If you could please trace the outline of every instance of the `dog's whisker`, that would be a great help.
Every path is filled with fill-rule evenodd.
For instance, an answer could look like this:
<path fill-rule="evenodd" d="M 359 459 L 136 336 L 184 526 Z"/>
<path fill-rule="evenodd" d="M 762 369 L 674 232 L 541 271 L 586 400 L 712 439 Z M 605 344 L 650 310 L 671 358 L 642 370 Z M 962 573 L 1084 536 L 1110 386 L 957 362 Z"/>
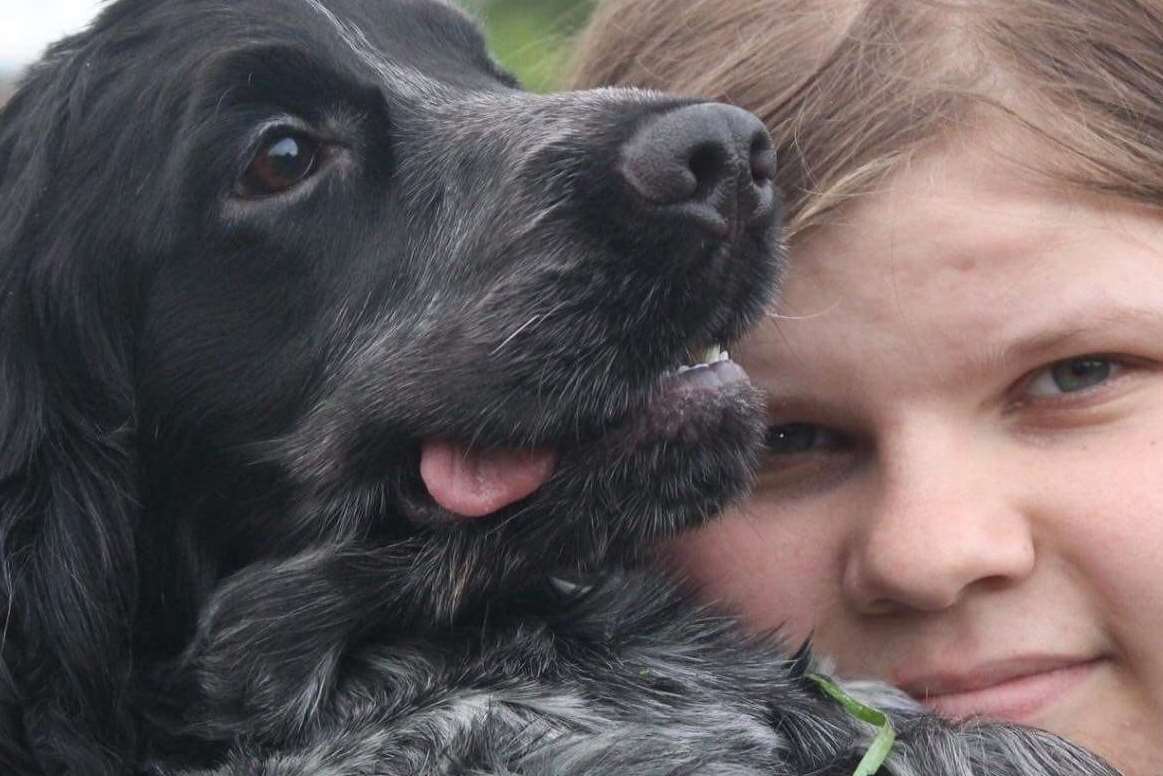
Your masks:
<path fill-rule="evenodd" d="M 497 356 L 504 347 L 527 328 L 532 325 L 542 320 L 547 314 L 535 314 L 522 324 L 510 334 L 490 352 L 490 356 Z"/>

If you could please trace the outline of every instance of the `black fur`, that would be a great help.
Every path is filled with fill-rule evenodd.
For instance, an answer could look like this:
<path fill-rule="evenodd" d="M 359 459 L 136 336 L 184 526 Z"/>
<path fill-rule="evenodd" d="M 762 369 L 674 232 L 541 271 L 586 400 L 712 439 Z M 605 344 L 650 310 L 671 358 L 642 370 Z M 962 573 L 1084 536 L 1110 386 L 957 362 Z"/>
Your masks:
<path fill-rule="evenodd" d="M 449 4 L 425 0 L 119 0 L 88 30 L 53 47 L 0 115 L 0 602 L 6 611 L 0 656 L 0 772 L 20 775 L 211 771 L 218 774 L 607 773 L 849 773 L 870 734 L 803 678 L 806 661 L 748 641 L 644 572 L 608 570 L 635 562 L 656 539 L 708 518 L 745 490 L 764 429 L 757 395 L 743 383 L 707 396 L 672 389 L 662 373 L 685 360 L 688 347 L 736 338 L 766 305 L 775 274 L 775 215 L 714 238 L 680 212 L 641 201 L 619 172 L 621 150 L 645 125 L 692 102 L 630 91 L 528 96 L 491 62 L 473 25 Z M 553 446 L 560 458 L 552 479 L 527 499 L 481 521 L 454 521 L 428 497 L 417 474 L 420 441 L 439 436 L 487 446 Z M 980 724 L 955 728 L 907 711 L 894 773 L 1108 774 L 1103 766 L 1048 735 Z M 305 180 L 275 196 L 257 196 L 249 178 L 256 155 L 286 136 L 319 150 Z M 549 580 L 556 573 L 593 579 L 593 589 L 563 595 Z"/>

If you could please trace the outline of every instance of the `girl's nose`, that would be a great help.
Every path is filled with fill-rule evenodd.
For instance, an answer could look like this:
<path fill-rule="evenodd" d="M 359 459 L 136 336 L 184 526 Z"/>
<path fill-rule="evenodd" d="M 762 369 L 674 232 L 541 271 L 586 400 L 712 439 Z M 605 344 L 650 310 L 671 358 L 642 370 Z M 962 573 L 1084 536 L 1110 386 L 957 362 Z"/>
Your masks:
<path fill-rule="evenodd" d="M 1030 524 L 1018 498 L 1007 495 L 1007 485 L 1021 479 L 1016 471 L 997 477 L 1006 467 L 1004 451 L 940 423 L 918 421 L 886 438 L 877 453 L 875 473 L 870 476 L 870 497 L 865 514 L 853 516 L 855 524 L 845 561 L 843 583 L 846 597 L 857 610 L 868 614 L 901 612 L 907 610 L 936 611 L 951 607 L 975 589 L 991 589 L 1020 581 L 1032 571 L 1035 563 L 1035 547 Z"/>

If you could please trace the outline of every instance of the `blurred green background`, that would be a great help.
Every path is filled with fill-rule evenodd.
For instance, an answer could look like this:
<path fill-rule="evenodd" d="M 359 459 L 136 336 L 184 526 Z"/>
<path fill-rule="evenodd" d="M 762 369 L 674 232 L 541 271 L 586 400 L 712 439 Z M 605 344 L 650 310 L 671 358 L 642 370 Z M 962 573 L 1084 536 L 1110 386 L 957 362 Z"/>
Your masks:
<path fill-rule="evenodd" d="M 577 34 L 591 13 L 595 0 L 455 0 L 484 22 L 492 50 L 502 64 L 518 76 L 526 88 L 536 91 L 549 91 L 559 87 Z M 0 105 L 12 89 L 18 65 L 4 66 L 0 63 Z M 88 17 L 81 13 L 75 23 L 79 26 Z M 22 3 L 28 0 L 0 0 L 0 7 L 6 2 Z M 84 4 L 90 0 L 77 0 Z"/>
<path fill-rule="evenodd" d="M 466 8 L 484 22 L 492 51 L 500 62 L 519 77 L 526 88 L 536 91 L 549 91 L 558 87 L 566 67 L 574 39 L 592 11 L 594 0 L 457 0 Z"/>

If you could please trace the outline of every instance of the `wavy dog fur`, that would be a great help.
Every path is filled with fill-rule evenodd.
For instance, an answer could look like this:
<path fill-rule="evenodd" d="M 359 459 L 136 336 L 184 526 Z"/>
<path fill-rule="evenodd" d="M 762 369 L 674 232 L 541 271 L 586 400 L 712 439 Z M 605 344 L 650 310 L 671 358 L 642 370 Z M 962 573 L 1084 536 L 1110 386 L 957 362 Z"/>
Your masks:
<path fill-rule="evenodd" d="M 655 540 L 707 519 L 745 491 L 764 436 L 760 401 L 745 381 L 710 391 L 681 388 L 667 373 L 695 346 L 737 338 L 766 305 L 778 269 L 775 207 L 747 163 L 707 195 L 731 228 L 712 235 L 678 210 L 643 201 L 622 174 L 623 148 L 667 115 L 747 125 L 739 112 L 627 89 L 529 96 L 491 62 L 473 25 L 450 4 L 426 0 L 118 0 L 86 31 L 53 46 L 0 115 L 0 605 L 0 772 L 21 776 L 142 774 L 847 774 L 871 735 L 804 679 L 810 657 L 744 638 L 731 625 L 632 565 Z M 1098 760 L 1047 734 L 999 725 L 941 723 L 881 687 L 901 734 L 888 768 L 893 774 L 1111 774 Z M 422 443 L 441 437 L 480 447 L 553 447 L 555 473 L 534 495 L 481 520 L 454 520 L 429 497 L 418 474 Z M 562 593 L 553 575 L 583 575 L 589 586 Z"/>

